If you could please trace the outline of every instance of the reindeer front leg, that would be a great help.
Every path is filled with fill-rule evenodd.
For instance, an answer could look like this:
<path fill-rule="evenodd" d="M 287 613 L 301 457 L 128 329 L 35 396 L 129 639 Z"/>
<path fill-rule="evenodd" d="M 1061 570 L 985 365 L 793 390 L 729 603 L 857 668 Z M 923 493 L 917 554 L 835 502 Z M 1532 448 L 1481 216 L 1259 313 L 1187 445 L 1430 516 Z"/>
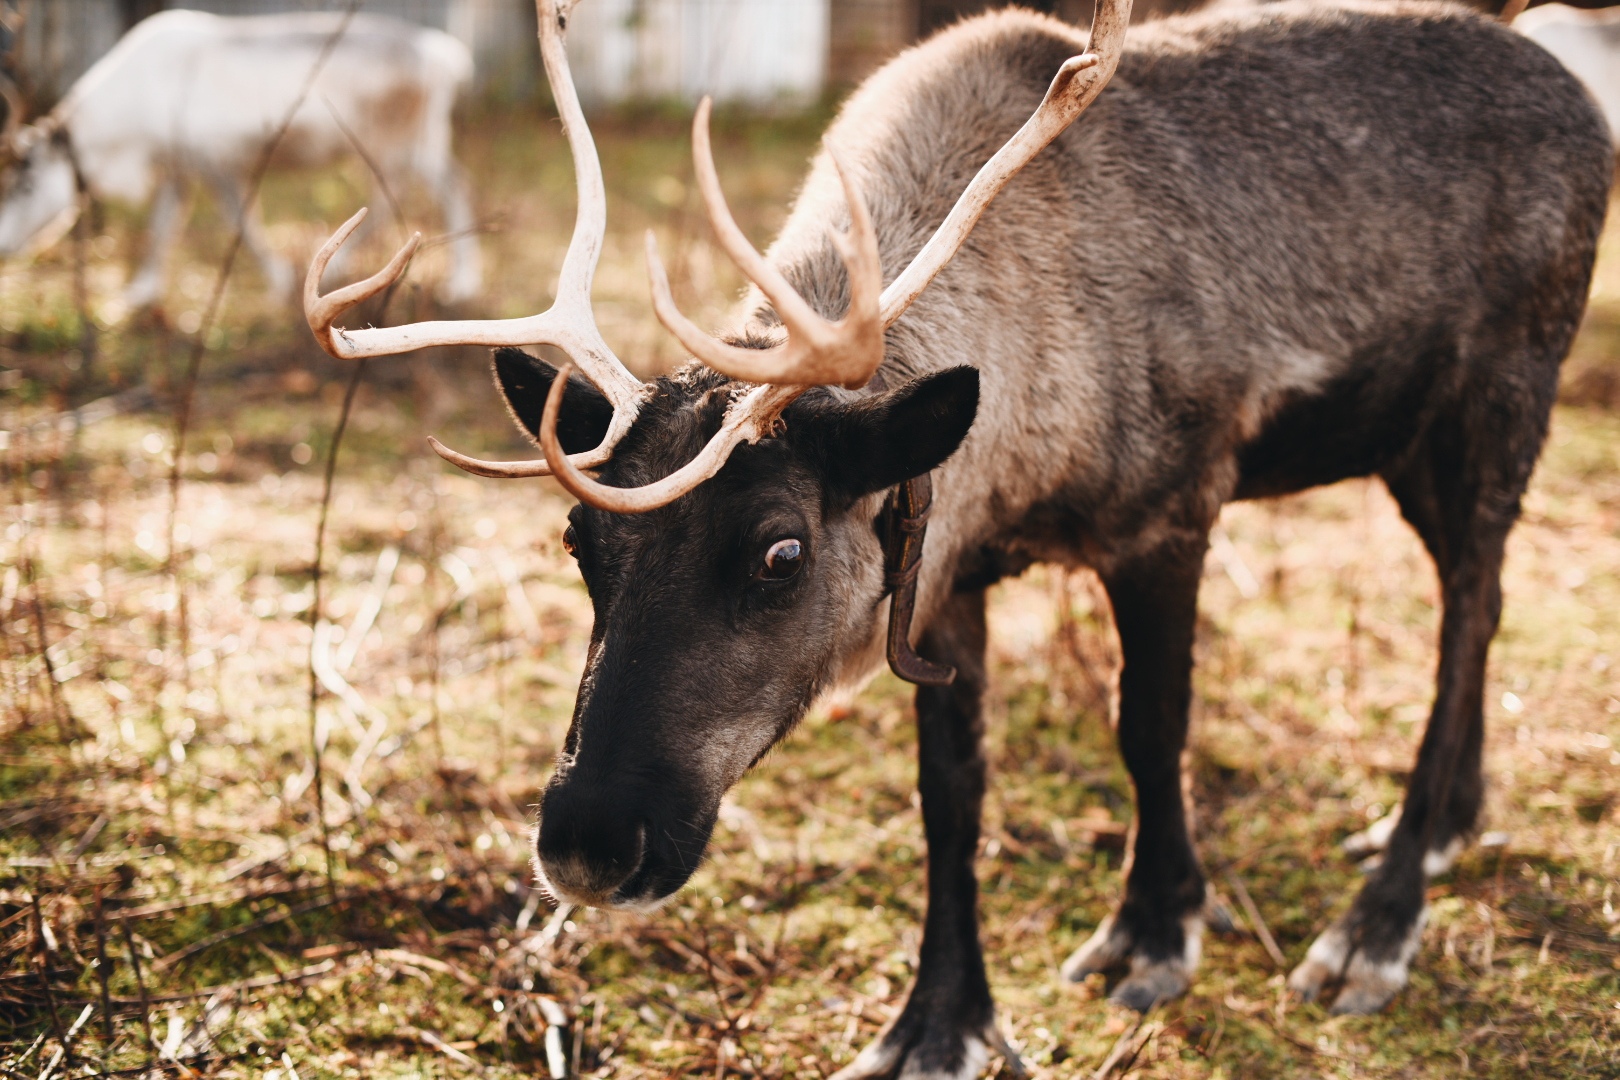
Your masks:
<path fill-rule="evenodd" d="M 981 1074 L 993 1049 L 1005 1054 L 1016 1072 L 1023 1066 L 998 1033 L 978 934 L 977 887 L 973 866 L 978 842 L 986 769 L 982 751 L 982 697 L 985 686 L 985 596 L 979 592 L 954 596 L 931 623 L 919 650 L 931 660 L 956 666 L 958 675 L 949 687 L 919 687 L 916 696 L 920 791 L 928 854 L 928 905 L 917 975 L 901 1015 L 832 1080 L 843 1080 L 896 1075 L 901 1078 L 971 1078 Z"/>
<path fill-rule="evenodd" d="M 1111 994 L 1114 1001 L 1142 1011 L 1185 992 L 1200 954 L 1205 883 L 1189 835 L 1181 784 L 1181 757 L 1187 735 L 1197 598 L 1206 541 L 1202 533 L 1173 537 L 1150 554 L 1104 575 L 1122 647 L 1117 739 L 1136 791 L 1137 828 L 1121 905 L 1063 965 L 1063 976 L 1077 982 L 1092 973 L 1124 969 L 1128 972 Z"/>
<path fill-rule="evenodd" d="M 123 298 L 126 305 L 136 311 L 161 303 L 165 277 L 171 255 L 182 230 L 187 208 L 187 195 L 184 180 L 166 173 L 159 184 L 148 217 L 147 244 L 146 252 L 138 270 L 125 288 Z"/>

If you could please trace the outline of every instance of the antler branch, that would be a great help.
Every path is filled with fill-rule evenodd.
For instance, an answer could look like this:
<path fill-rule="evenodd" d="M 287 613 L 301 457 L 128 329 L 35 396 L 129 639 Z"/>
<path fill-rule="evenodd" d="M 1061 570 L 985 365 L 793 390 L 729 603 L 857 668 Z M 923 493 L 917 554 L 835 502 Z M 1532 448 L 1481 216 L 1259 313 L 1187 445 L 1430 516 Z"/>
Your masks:
<path fill-rule="evenodd" d="M 883 288 L 879 249 L 870 213 L 852 177 L 829 148 L 851 214 L 849 229 L 831 236 L 849 275 L 850 306 L 841 320 L 824 319 L 747 240 L 726 205 L 713 162 L 708 98 L 699 106 L 693 124 L 694 163 L 699 185 L 720 246 L 771 302 L 787 331 L 784 342 L 769 349 L 747 349 L 719 341 L 697 328 L 676 306 L 651 231 L 646 240 L 654 310 L 661 323 L 698 359 L 730 378 L 758 384 L 730 404 L 719 430 L 691 462 L 654 484 L 628 489 L 605 486 L 582 472 L 604 464 L 634 421 L 647 389 L 618 361 L 601 337 L 590 310 L 591 285 L 605 234 L 605 195 L 598 158 L 569 71 L 562 37 L 573 0 L 536 0 L 541 53 L 573 157 L 579 196 L 577 217 L 551 309 L 526 318 L 489 321 L 438 321 L 389 328 L 341 329 L 334 322 L 355 305 L 386 288 L 403 273 L 420 239 L 414 236 L 380 272 L 322 297 L 317 284 L 332 257 L 363 219 L 363 210 L 338 230 L 316 256 L 306 280 L 304 300 L 308 322 L 325 351 L 341 359 L 385 355 L 437 345 L 555 345 L 570 356 L 549 390 L 538 434 L 545 461 L 493 462 L 467 457 L 430 438 L 434 451 L 463 469 L 489 477 L 551 475 L 583 501 L 606 510 L 635 514 L 667 504 L 718 472 L 736 446 L 766 437 L 788 405 L 812 385 L 865 386 L 883 360 L 883 335 L 954 256 L 983 213 L 1007 182 L 1093 102 L 1118 66 L 1131 0 L 1100 0 L 1087 51 L 1062 65 L 1036 112 L 980 170 L 932 237 L 888 288 Z M 555 431 L 568 377 L 576 363 L 615 407 L 607 433 L 597 449 L 569 457 Z"/>
<path fill-rule="evenodd" d="M 387 288 L 402 275 L 421 238 L 414 235 L 377 274 L 322 297 L 318 284 L 332 257 L 363 220 L 366 210 L 360 211 L 330 238 L 313 260 L 304 285 L 305 317 L 323 349 L 340 360 L 382 356 L 447 345 L 520 346 L 549 343 L 563 350 L 607 396 L 615 411 L 602 446 L 574 458 L 582 469 L 602 465 L 631 425 L 648 390 L 619 360 L 601 337 L 590 306 L 591 288 L 606 229 L 606 200 L 599 159 L 572 80 L 563 39 L 568 9 L 553 0 L 537 0 L 540 50 L 574 162 L 578 201 L 575 227 L 560 271 L 555 300 L 549 310 L 527 317 L 503 320 L 440 320 L 383 328 L 345 329 L 335 326 L 336 320 L 359 303 Z M 461 455 L 430 439 L 434 450 L 459 466 L 487 476 L 537 476 L 551 472 L 547 461 L 489 462 Z"/>
<path fill-rule="evenodd" d="M 319 283 L 335 254 L 366 218 L 369 208 L 361 208 L 326 241 L 314 256 L 304 282 L 303 297 L 306 319 L 317 340 L 329 354 L 339 358 L 356 358 L 369 354 L 360 351 L 348 337 L 349 332 L 332 325 L 343 313 L 388 288 L 402 275 L 420 243 L 421 232 L 414 232 L 383 269 L 362 281 L 351 284 L 324 296 L 319 293 Z"/>
<path fill-rule="evenodd" d="M 942 224 L 901 274 L 883 292 L 880 302 L 882 327 L 891 327 L 955 255 L 988 206 L 1012 178 L 1043 148 L 1064 131 L 1098 96 L 1117 68 L 1131 9 L 1131 0 L 1101 0 L 1096 10 L 1086 52 L 1063 63 L 1037 109 L 1014 136 L 987 161 L 961 195 Z"/>
<path fill-rule="evenodd" d="M 555 430 L 570 366 L 564 365 L 550 389 L 539 428 L 539 440 L 548 460 L 559 463 L 553 474 L 560 484 L 582 501 L 598 508 L 619 513 L 643 513 L 666 505 L 718 473 L 737 444 L 756 442 L 770 432 L 782 410 L 804 391 L 804 387 L 763 385 L 752 388 L 728 407 L 719 430 L 690 462 L 657 482 L 634 488 L 618 488 L 599 484 L 577 469 L 564 453 Z"/>
<path fill-rule="evenodd" d="M 847 234 L 832 234 L 845 264 L 850 280 L 850 305 L 845 317 L 835 322 L 823 319 L 751 245 L 729 211 L 715 170 L 709 134 L 710 99 L 703 99 L 693 122 L 694 164 L 699 184 L 718 242 L 734 262 L 771 302 L 787 331 L 787 341 L 771 349 L 742 348 L 717 340 L 695 326 L 675 305 L 651 230 L 647 236 L 647 258 L 655 312 L 661 323 L 699 360 L 717 371 L 743 381 L 784 385 L 842 385 L 852 389 L 865 385 L 882 361 L 883 343 L 877 303 L 882 277 L 876 236 L 865 201 L 829 147 L 849 205 L 851 224 Z"/>

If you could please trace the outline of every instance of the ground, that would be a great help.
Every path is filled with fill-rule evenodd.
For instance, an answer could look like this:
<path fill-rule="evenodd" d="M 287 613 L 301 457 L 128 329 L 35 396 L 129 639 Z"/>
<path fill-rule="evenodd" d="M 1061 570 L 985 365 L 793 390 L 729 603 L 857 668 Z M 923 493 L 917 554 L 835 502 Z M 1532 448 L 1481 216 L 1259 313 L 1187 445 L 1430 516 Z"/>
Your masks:
<path fill-rule="evenodd" d="M 310 573 L 328 455 L 350 373 L 317 353 L 295 312 L 260 295 L 256 269 L 238 266 L 218 325 L 202 326 L 228 229 L 206 203 L 197 208 L 162 318 L 121 311 L 115 297 L 140 238 L 134 215 L 109 207 L 83 238 L 97 355 L 81 358 L 71 244 L 0 275 L 4 503 L 0 518 L 0 1073 L 8 1077 L 162 1070 L 206 1076 L 824 1076 L 848 1061 L 903 1001 L 918 943 L 924 867 L 908 688 L 885 675 L 853 701 L 820 708 L 735 789 L 703 870 L 670 908 L 648 917 L 552 911 L 529 886 L 529 812 L 568 721 L 591 614 L 559 539 L 568 500 L 547 481 L 486 482 L 452 471 L 424 448 L 430 431 L 471 452 L 520 453 L 476 352 L 370 364 L 337 459 L 318 602 Z M 1064 989 L 1056 966 L 1104 917 L 1116 893 L 1131 795 L 1107 726 L 1114 644 L 1094 579 L 1038 569 L 995 590 L 990 792 L 980 869 L 986 948 L 1003 1028 L 1038 1076 L 1620 1076 L 1620 695 L 1620 228 L 1611 226 L 1589 315 L 1506 568 L 1506 612 L 1488 683 L 1488 836 L 1431 888 L 1432 916 L 1410 988 L 1381 1016 L 1336 1019 L 1283 997 L 1283 974 L 1360 883 L 1338 844 L 1396 802 L 1432 693 L 1438 594 L 1429 562 L 1380 486 L 1363 482 L 1227 509 L 1204 589 L 1190 773 L 1201 853 L 1237 929 L 1211 938 L 1190 994 L 1142 1019 L 1107 1005 L 1100 981 Z M 605 336 L 644 374 L 679 359 L 649 315 L 639 236 L 658 227 L 679 295 L 701 322 L 716 323 L 740 280 L 708 244 L 679 116 L 608 117 L 598 126 L 613 216 L 596 294 Z M 477 314 L 517 315 L 545 302 L 572 222 L 571 167 L 554 125 L 538 110 L 506 109 L 468 124 L 462 151 L 477 181 L 492 285 Z M 720 139 L 721 173 L 747 231 L 763 241 L 780 222 L 824 116 L 778 122 L 732 118 Z M 272 177 L 265 200 L 275 242 L 300 259 L 358 202 L 366 177 L 358 167 Z M 168 478 L 190 347 L 206 334 L 172 532 Z M 411 287 L 385 317 L 429 311 L 426 291 Z M 431 255 L 411 280 L 432 282 Z"/>

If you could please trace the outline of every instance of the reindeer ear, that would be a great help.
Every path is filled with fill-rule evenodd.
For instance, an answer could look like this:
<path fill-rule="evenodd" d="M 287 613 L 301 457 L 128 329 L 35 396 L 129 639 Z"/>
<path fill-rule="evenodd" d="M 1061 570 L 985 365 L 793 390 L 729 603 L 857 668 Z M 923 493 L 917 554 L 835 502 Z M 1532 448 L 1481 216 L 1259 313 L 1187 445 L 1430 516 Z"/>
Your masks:
<path fill-rule="evenodd" d="M 516 423 L 533 438 L 537 436 L 546 399 L 558 370 L 545 361 L 514 348 L 501 348 L 496 351 L 493 364 L 496 382 Z M 605 436 L 613 414 L 612 406 L 601 392 L 587 380 L 575 373 L 571 378 L 562 405 L 556 432 L 563 448 L 569 454 L 583 453 L 597 447 Z"/>
<path fill-rule="evenodd" d="M 921 377 L 897 389 L 840 408 L 827 417 L 820 438 L 830 490 L 851 500 L 887 488 L 938 467 L 958 448 L 974 421 L 979 400 L 979 370 L 964 365 Z"/>

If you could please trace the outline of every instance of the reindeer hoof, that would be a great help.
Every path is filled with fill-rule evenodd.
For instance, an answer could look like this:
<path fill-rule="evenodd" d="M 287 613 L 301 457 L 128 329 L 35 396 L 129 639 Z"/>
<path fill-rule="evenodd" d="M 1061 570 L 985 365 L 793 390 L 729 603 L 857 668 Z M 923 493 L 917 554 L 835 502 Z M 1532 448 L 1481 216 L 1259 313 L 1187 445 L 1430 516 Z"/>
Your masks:
<path fill-rule="evenodd" d="M 1320 935 L 1311 945 L 1304 960 L 1292 970 L 1287 981 L 1288 990 L 1299 1000 L 1309 1002 L 1317 999 L 1330 984 L 1337 981 L 1346 964 L 1351 948 L 1348 932 L 1340 923 L 1335 923 Z"/>
<path fill-rule="evenodd" d="M 904 1014 L 860 1053 L 853 1062 L 833 1075 L 829 1080 L 876 1080 L 881 1077 L 896 1080 L 975 1080 L 983 1074 L 993 1051 L 1003 1056 L 1012 1075 L 1020 1080 L 1030 1075 L 1021 1059 L 992 1023 L 980 1031 L 964 1034 L 939 1029 L 927 1020 L 914 1020 Z"/>
<path fill-rule="evenodd" d="M 1304 961 L 1295 968 L 1288 978 L 1288 989 L 1300 1000 L 1309 1001 L 1319 998 L 1331 987 L 1337 986 L 1338 991 L 1329 1010 L 1332 1015 L 1371 1014 L 1382 1010 L 1407 984 L 1410 965 L 1419 947 L 1426 916 L 1422 913 L 1404 933 L 1385 945 L 1368 941 L 1365 931 L 1359 936 L 1364 940 L 1356 944 L 1344 919 L 1332 925 L 1313 942 Z"/>
<path fill-rule="evenodd" d="M 1182 938 L 1179 957 L 1173 949 L 1149 949 L 1117 914 L 1107 917 L 1088 940 L 1062 965 L 1061 974 L 1069 982 L 1078 982 L 1095 973 L 1115 970 L 1128 964 L 1130 973 L 1110 993 L 1110 1000 L 1141 1012 L 1187 992 L 1201 952 L 1202 917 L 1195 913 L 1181 919 Z"/>
<path fill-rule="evenodd" d="M 1150 962 L 1141 957 L 1133 959 L 1131 973 L 1117 985 L 1109 996 L 1110 1001 L 1144 1014 L 1156 1005 L 1184 994 L 1190 986 L 1190 970 L 1180 958 Z"/>
<path fill-rule="evenodd" d="M 1347 975 L 1344 985 L 1329 1010 L 1330 1015 L 1370 1015 L 1381 1011 L 1407 983 L 1407 969 L 1405 965 L 1364 965 L 1372 970 L 1359 974 L 1354 970 L 1357 966 L 1353 960 L 1352 971 Z"/>
<path fill-rule="evenodd" d="M 1067 982 L 1079 983 L 1092 974 L 1105 972 L 1123 966 L 1135 944 L 1135 935 L 1128 930 L 1113 913 L 1102 920 L 1090 938 L 1077 949 L 1062 965 L 1059 973 Z"/>

